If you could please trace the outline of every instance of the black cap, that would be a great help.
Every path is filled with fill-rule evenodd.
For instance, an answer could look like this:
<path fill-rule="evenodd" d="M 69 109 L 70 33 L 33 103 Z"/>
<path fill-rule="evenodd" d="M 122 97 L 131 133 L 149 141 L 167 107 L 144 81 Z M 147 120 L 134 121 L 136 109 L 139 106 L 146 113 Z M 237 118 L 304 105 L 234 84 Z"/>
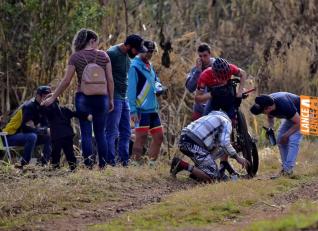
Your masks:
<path fill-rule="evenodd" d="M 37 89 L 36 94 L 38 95 L 42 95 L 51 93 L 51 87 L 46 85 L 42 85 L 44 86 L 39 86 Z"/>
<path fill-rule="evenodd" d="M 156 46 L 154 42 L 149 40 L 145 40 L 144 42 L 144 46 L 147 48 L 148 52 L 153 52 L 155 50 Z"/>
<path fill-rule="evenodd" d="M 126 40 L 124 44 L 126 45 L 130 45 L 131 47 L 136 49 L 139 53 L 143 53 L 147 52 L 147 48 L 144 46 L 144 42 L 142 38 L 138 35 L 134 34 L 130 35 L 126 38 Z"/>
<path fill-rule="evenodd" d="M 257 115 L 261 114 L 264 110 L 266 108 L 273 105 L 274 104 L 274 100 L 271 96 L 267 95 L 262 95 L 255 98 L 255 103 L 250 109 L 251 113 L 255 115 Z"/>

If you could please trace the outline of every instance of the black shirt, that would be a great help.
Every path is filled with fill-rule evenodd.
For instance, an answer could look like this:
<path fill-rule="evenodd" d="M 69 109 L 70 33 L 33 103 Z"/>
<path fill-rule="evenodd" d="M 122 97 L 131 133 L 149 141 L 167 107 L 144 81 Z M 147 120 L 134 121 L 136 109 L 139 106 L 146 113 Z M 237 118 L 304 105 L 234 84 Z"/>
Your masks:
<path fill-rule="evenodd" d="M 74 117 L 78 117 L 76 112 L 74 112 L 69 109 L 65 107 L 60 107 L 57 102 L 56 102 L 51 105 L 45 109 L 46 114 L 47 116 L 50 129 L 51 140 L 55 140 L 71 136 L 75 135 L 73 129 L 71 125 L 71 119 Z"/>

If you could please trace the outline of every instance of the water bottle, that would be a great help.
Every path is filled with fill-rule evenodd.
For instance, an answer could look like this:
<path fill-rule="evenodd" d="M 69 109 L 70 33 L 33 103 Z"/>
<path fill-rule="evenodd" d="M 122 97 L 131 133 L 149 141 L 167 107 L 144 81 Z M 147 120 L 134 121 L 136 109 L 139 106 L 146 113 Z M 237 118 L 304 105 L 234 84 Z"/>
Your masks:
<path fill-rule="evenodd" d="M 267 136 L 269 136 L 269 140 L 271 144 L 272 145 L 274 145 L 272 146 L 276 145 L 276 139 L 273 131 Z"/>
<path fill-rule="evenodd" d="M 274 146 L 275 144 L 276 146 L 276 140 L 274 130 L 271 128 L 263 127 L 266 131 L 266 135 L 269 140 L 270 144 Z"/>

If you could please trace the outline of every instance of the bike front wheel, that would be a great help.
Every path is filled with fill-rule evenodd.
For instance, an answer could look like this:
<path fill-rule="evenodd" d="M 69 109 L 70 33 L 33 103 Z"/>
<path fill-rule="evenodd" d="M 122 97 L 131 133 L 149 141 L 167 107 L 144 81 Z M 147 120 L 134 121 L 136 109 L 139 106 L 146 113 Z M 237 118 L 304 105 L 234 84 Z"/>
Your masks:
<path fill-rule="evenodd" d="M 249 134 L 244 114 L 240 111 L 238 111 L 237 116 L 237 124 L 238 122 L 237 130 L 239 138 L 238 137 L 243 157 L 249 161 L 250 163 L 249 168 L 248 166 L 247 171 L 248 175 L 252 177 L 255 176 L 258 170 L 259 164 L 259 159 L 257 147 L 255 142 Z"/>

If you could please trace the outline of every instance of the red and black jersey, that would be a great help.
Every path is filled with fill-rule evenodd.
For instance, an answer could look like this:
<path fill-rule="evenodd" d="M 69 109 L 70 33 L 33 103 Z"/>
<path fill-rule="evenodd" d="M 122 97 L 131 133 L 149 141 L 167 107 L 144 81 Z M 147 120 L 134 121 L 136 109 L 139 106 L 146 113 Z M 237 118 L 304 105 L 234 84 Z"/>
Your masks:
<path fill-rule="evenodd" d="M 222 85 L 226 84 L 229 79 L 230 79 L 232 75 L 238 75 L 240 71 L 238 67 L 237 66 L 233 64 L 229 64 L 230 66 L 230 71 L 228 75 L 224 78 L 219 78 L 213 71 L 212 67 L 210 67 L 204 70 L 201 74 L 198 81 L 197 88 L 198 89 L 204 89 L 207 87 L 211 87 L 215 86 Z"/>

